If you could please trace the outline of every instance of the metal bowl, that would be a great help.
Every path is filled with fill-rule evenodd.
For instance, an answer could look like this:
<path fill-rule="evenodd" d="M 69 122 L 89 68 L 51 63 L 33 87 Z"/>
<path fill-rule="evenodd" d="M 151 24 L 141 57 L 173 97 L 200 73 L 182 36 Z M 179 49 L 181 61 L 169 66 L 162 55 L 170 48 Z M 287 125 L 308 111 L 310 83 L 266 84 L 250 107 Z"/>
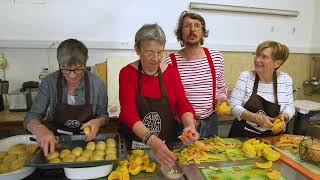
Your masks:
<path fill-rule="evenodd" d="M 311 145 L 320 142 L 317 142 L 315 138 L 309 137 L 311 138 L 306 138 L 302 140 L 299 146 L 299 153 L 300 159 L 313 164 L 320 167 L 320 158 L 318 158 L 320 155 L 320 150 L 310 148 Z M 316 156 L 316 160 L 315 158 Z"/>

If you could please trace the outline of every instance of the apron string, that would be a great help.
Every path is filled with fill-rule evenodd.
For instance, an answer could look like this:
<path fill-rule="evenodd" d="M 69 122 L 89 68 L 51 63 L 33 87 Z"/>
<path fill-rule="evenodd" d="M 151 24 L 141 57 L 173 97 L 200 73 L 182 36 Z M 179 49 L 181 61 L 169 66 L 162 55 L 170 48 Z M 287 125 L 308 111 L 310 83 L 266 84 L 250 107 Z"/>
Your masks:
<path fill-rule="evenodd" d="M 275 104 L 280 104 L 278 103 L 277 86 L 277 73 L 275 70 L 273 73 L 273 89 L 274 93 L 273 93 L 275 101 Z M 257 94 L 258 85 L 260 78 L 256 72 L 256 74 L 254 84 L 253 90 L 252 94 Z"/>

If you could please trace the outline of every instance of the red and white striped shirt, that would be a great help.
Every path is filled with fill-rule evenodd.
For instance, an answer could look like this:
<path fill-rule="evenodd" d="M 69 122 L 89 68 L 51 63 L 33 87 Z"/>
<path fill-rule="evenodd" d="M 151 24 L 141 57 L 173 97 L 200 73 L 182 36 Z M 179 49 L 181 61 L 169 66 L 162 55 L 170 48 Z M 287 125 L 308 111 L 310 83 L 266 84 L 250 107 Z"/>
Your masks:
<path fill-rule="evenodd" d="M 212 76 L 209 64 L 206 55 L 200 59 L 192 60 L 187 60 L 178 53 L 174 53 L 177 62 L 178 70 L 180 74 L 183 86 L 185 87 L 186 96 L 192 105 L 197 115 L 202 119 L 207 117 L 211 115 L 214 111 L 214 104 L 215 100 L 213 100 L 213 87 Z M 224 60 L 220 52 L 215 50 L 209 50 L 210 54 L 212 58 L 215 70 L 216 76 L 216 98 L 223 97 L 227 97 L 227 92 L 226 83 L 224 77 Z M 173 64 L 169 55 L 164 61 L 169 64 Z"/>

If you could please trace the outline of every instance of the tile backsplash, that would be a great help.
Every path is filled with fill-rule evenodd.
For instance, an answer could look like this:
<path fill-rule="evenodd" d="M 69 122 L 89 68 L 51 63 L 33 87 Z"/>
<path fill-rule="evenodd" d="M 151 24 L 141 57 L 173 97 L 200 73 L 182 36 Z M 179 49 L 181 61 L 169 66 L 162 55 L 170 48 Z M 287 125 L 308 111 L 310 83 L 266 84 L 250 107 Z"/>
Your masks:
<path fill-rule="evenodd" d="M 289 74 L 293 79 L 293 89 L 295 90 L 294 97 L 296 99 L 306 99 L 320 102 L 320 95 L 316 95 L 308 96 L 304 94 L 304 88 L 302 84 L 306 80 L 310 79 L 313 71 L 312 66 L 312 54 L 290 54 L 288 59 L 283 66 L 280 67 L 280 70 L 285 72 Z M 225 77 L 227 84 L 228 90 L 231 91 L 239 75 L 243 71 L 253 69 L 253 56 L 252 52 L 222 52 L 225 62 Z M 109 101 L 112 105 L 118 103 L 118 74 L 121 68 L 125 65 L 137 59 L 137 57 L 113 57 L 108 59 L 108 89 Z"/>

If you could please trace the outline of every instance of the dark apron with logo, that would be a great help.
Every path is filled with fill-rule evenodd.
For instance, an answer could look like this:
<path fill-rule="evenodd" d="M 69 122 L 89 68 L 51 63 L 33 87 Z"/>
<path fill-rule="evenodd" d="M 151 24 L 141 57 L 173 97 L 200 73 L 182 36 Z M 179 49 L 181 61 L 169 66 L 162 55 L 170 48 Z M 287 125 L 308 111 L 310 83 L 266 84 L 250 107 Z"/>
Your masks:
<path fill-rule="evenodd" d="M 177 140 L 177 136 L 175 132 L 175 128 L 176 124 L 170 109 L 170 105 L 167 97 L 164 83 L 162 73 L 160 68 L 158 68 L 158 75 L 160 84 L 161 94 L 161 98 L 151 98 L 140 95 L 141 83 L 141 75 L 142 67 L 139 61 L 138 74 L 138 86 L 136 98 L 136 104 L 138 113 L 144 125 L 151 131 L 155 132 L 158 137 L 163 140 L 167 143 L 169 142 L 173 142 Z M 129 127 L 122 123 L 120 123 L 119 127 L 119 131 L 126 139 L 127 148 L 132 149 L 132 141 L 141 142 L 141 139 L 133 133 L 133 132 Z"/>
<path fill-rule="evenodd" d="M 62 102 L 63 92 L 62 77 L 63 77 L 61 73 L 59 74 L 57 82 L 57 102 L 53 116 L 53 122 L 49 125 L 55 134 L 79 134 L 80 132 L 80 128 L 82 124 L 90 120 L 94 117 L 93 115 L 92 106 L 90 103 L 90 85 L 88 75 L 86 71 L 84 77 L 85 82 L 84 87 L 85 85 L 85 104 L 81 105 L 70 105 Z"/>
<path fill-rule="evenodd" d="M 266 100 L 257 94 L 258 84 L 260 79 L 258 75 L 256 73 L 253 90 L 252 94 L 247 102 L 245 103 L 244 108 L 251 112 L 256 113 L 263 112 L 268 116 L 274 118 L 278 116 L 280 111 L 280 105 L 278 104 L 277 89 L 277 77 L 276 72 L 274 72 L 273 77 L 274 87 L 273 85 L 274 91 L 274 93 L 275 103 L 272 103 Z M 269 136 L 274 135 L 271 130 L 267 130 L 262 132 L 257 129 L 257 128 L 250 125 L 246 123 L 244 119 L 240 121 L 237 119 L 235 119 L 230 130 L 228 137 L 250 137 L 248 138 L 258 137 Z"/>

